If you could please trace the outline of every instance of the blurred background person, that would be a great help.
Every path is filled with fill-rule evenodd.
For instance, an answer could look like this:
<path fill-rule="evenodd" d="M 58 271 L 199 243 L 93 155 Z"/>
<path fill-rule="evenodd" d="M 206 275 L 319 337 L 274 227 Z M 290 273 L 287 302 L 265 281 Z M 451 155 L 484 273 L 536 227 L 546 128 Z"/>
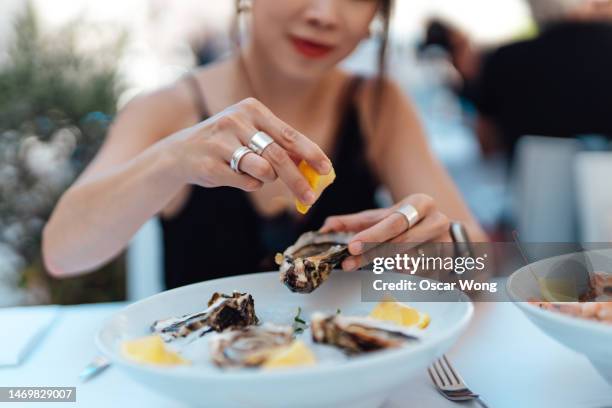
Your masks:
<path fill-rule="evenodd" d="M 534 38 L 507 44 L 497 48 L 483 50 L 474 45 L 467 34 L 449 24 L 436 19 L 429 23 L 423 48 L 434 44 L 446 49 L 453 64 L 462 79 L 457 88 L 460 95 L 473 103 L 477 109 L 478 115 L 475 126 L 484 152 L 503 151 L 512 157 L 517 141 L 523 135 L 539 135 L 571 138 L 582 135 L 601 135 L 608 138 L 612 137 L 612 120 L 610 116 L 610 104 L 612 97 L 612 0 L 529 0 L 529 5 L 540 32 Z"/>

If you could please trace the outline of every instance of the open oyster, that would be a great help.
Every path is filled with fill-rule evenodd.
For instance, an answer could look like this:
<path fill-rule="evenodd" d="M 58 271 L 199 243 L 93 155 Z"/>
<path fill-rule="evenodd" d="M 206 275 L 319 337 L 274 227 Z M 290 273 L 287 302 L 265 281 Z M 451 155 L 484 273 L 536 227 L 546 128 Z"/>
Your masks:
<path fill-rule="evenodd" d="M 283 254 L 277 254 L 276 261 L 280 266 L 280 279 L 292 292 L 311 293 L 327 279 L 332 269 L 338 265 L 349 255 L 347 246 L 353 234 L 343 233 L 322 234 L 317 232 L 308 232 L 301 235 L 295 244 L 286 249 Z"/>
<path fill-rule="evenodd" d="M 160 335 L 164 341 L 169 342 L 178 338 L 183 338 L 197 335 L 199 337 L 212 331 L 220 332 L 228 328 L 243 327 L 259 323 L 259 321 L 255 313 L 253 297 L 250 294 L 235 292 L 231 295 L 222 294 L 215 292 L 212 296 L 208 303 L 208 307 L 203 311 L 178 317 L 176 317 L 155 321 L 151 327 L 151 331 Z"/>
<path fill-rule="evenodd" d="M 250 326 L 245 328 L 229 330 L 215 335 L 210 341 L 210 353 L 212 361 L 218 366 L 223 367 L 256 367 L 261 365 L 280 348 L 288 346 L 293 340 L 293 329 L 289 326 L 279 326 L 271 324 L 265 324 L 260 326 Z"/>
<path fill-rule="evenodd" d="M 418 341 L 418 337 L 413 330 L 365 317 L 353 317 L 338 315 L 328 315 L 320 313 L 314 313 L 311 319 L 311 325 L 312 337 L 315 342 L 333 345 L 342 349 L 348 354 L 356 354 L 390 348 L 400 347 L 410 342 Z"/>

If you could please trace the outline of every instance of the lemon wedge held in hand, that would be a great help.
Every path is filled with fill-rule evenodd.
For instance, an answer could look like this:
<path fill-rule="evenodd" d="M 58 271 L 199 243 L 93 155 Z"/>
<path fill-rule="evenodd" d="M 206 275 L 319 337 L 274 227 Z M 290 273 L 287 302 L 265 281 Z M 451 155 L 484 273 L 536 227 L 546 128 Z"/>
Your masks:
<path fill-rule="evenodd" d="M 325 189 L 334 182 L 336 175 L 333 169 L 326 175 L 321 175 L 305 161 L 303 159 L 298 166 L 299 171 L 306 179 L 314 192 L 317 200 Z M 306 214 L 311 207 L 311 205 L 307 205 L 296 199 L 296 210 L 302 214 Z"/>
<path fill-rule="evenodd" d="M 154 335 L 125 341 L 121 345 L 121 349 L 123 356 L 133 361 L 141 363 L 146 363 L 160 365 L 174 365 L 189 364 L 189 362 L 176 353 L 167 349 L 162 339 L 158 335 Z"/>
<path fill-rule="evenodd" d="M 395 301 L 381 301 L 372 311 L 369 316 L 376 319 L 393 323 L 401 326 L 410 327 L 416 327 L 424 329 L 428 326 L 431 320 L 430 316 L 415 309 Z"/>
<path fill-rule="evenodd" d="M 316 360 L 312 351 L 308 348 L 304 342 L 295 339 L 289 346 L 281 348 L 270 357 L 266 361 L 263 365 L 263 369 L 274 369 L 301 366 L 310 366 L 316 364 Z"/>

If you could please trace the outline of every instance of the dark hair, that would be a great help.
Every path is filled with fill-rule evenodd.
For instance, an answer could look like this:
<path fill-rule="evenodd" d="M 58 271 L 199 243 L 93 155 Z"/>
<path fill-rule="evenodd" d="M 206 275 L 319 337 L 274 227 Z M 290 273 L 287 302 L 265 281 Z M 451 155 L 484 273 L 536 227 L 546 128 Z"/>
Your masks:
<path fill-rule="evenodd" d="M 389 40 L 389 35 L 390 23 L 393 6 L 393 0 L 379 0 L 379 11 L 383 24 L 383 28 L 381 42 L 378 55 L 378 73 L 380 80 L 384 77 L 386 69 L 386 59 Z"/>
<path fill-rule="evenodd" d="M 381 103 L 384 89 L 384 82 L 386 71 L 388 46 L 389 42 L 389 35 L 391 18 L 394 0 L 379 0 L 379 13 L 383 24 L 381 40 L 378 52 L 378 73 L 376 81 L 374 100 L 373 113 L 375 118 L 378 118 L 379 110 L 382 105 Z"/>

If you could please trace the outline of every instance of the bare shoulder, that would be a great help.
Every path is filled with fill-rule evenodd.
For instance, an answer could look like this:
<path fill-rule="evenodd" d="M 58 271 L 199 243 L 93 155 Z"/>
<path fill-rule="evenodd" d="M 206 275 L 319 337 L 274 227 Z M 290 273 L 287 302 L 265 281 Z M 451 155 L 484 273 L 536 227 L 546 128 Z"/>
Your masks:
<path fill-rule="evenodd" d="M 125 105 L 119 114 L 116 123 L 119 128 L 136 126 L 158 139 L 195 124 L 200 120 L 203 113 L 198 98 L 202 98 L 208 107 L 208 92 L 216 87 L 220 77 L 227 68 L 228 62 L 222 61 L 207 66 L 195 69 L 183 75 L 173 82 L 161 88 L 138 95 Z"/>
<path fill-rule="evenodd" d="M 147 130 L 149 135 L 154 136 L 156 140 L 173 133 L 178 130 L 194 124 L 197 119 L 197 115 L 193 98 L 190 93 L 185 78 L 180 78 L 173 83 L 158 89 L 140 94 L 128 102 L 121 110 L 114 125 L 121 129 L 125 127 L 131 128 L 137 126 Z"/>

